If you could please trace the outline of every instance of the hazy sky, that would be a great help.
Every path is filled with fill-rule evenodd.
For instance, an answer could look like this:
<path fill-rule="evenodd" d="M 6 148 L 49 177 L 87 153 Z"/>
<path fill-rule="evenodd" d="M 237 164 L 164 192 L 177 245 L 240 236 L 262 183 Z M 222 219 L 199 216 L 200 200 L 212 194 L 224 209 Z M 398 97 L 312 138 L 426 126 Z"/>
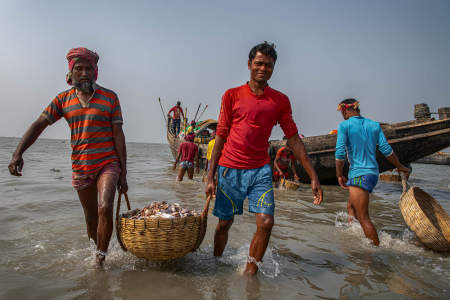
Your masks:
<path fill-rule="evenodd" d="M 427 102 L 434 111 L 443 106 L 450 106 L 450 1 L 427 0 L 349 1 L 241 1 L 38 1 L 0 0 L 0 102 L 4 112 L 0 122 L 0 136 L 21 136 L 30 124 L 49 103 L 56 94 L 68 88 L 64 78 L 67 71 L 66 53 L 71 48 L 81 46 L 94 50 L 100 55 L 98 83 L 115 91 L 120 97 L 124 119 L 124 130 L 128 141 L 147 142 L 166 142 L 163 118 L 156 98 L 161 97 L 166 110 L 178 100 L 188 107 L 188 115 L 192 116 L 200 102 L 210 106 L 203 117 L 217 118 L 221 97 L 226 89 L 243 84 L 249 77 L 247 66 L 248 52 L 253 45 L 266 40 L 276 44 L 279 57 L 270 84 L 290 97 L 295 121 L 304 135 L 319 135 L 337 127 L 341 119 L 335 109 L 339 101 L 347 97 L 360 98 L 362 114 L 377 121 L 390 122 L 413 119 L 413 104 Z M 69 130 L 65 119 L 46 129 L 43 136 L 51 138 L 69 138 Z M 282 137 L 278 126 L 273 133 L 274 138 Z"/>

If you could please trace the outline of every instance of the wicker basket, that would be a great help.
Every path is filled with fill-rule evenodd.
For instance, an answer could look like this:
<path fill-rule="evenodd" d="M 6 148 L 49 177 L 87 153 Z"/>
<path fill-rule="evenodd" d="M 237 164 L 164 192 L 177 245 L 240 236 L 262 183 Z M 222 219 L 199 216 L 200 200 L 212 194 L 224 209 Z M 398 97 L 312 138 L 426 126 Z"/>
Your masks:
<path fill-rule="evenodd" d="M 401 180 L 401 176 L 397 174 L 380 174 L 379 176 L 380 180 L 384 181 L 395 182 L 400 182 Z"/>
<path fill-rule="evenodd" d="M 287 189 L 288 190 L 297 190 L 300 186 L 300 184 L 294 181 L 285 179 L 286 178 L 282 178 L 281 181 L 281 185 Z"/>
<path fill-rule="evenodd" d="M 193 216 L 174 218 L 170 219 L 164 218 L 155 218 L 138 220 L 126 218 L 119 214 L 121 194 L 119 194 L 116 213 L 116 231 L 118 240 L 123 250 L 128 251 L 140 258 L 155 261 L 162 261 L 180 258 L 197 249 L 203 240 L 206 230 L 208 208 L 210 199 L 208 198 L 203 213 L 199 216 Z M 130 207 L 127 195 L 125 194 L 128 210 Z"/>
<path fill-rule="evenodd" d="M 436 251 L 450 251 L 450 219 L 447 213 L 433 197 L 418 187 L 411 187 L 407 190 L 407 184 L 406 179 L 402 176 L 403 193 L 400 200 L 399 204 L 401 212 L 406 223 L 424 245 Z"/>

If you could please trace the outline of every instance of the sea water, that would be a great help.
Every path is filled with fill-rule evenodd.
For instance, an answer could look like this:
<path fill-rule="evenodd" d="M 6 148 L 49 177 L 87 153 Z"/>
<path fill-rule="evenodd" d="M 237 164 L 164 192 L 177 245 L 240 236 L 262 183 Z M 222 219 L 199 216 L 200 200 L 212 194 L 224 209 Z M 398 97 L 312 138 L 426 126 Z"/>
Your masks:
<path fill-rule="evenodd" d="M 434 252 L 423 247 L 403 221 L 398 205 L 401 189 L 401 184 L 380 182 L 370 197 L 370 214 L 380 236 L 380 247 L 373 247 L 365 237 L 358 222 L 347 223 L 346 204 L 348 193 L 336 186 L 324 186 L 324 201 L 321 206 L 313 206 L 310 186 L 304 185 L 297 191 L 276 190 L 275 224 L 267 251 L 257 276 L 250 278 L 241 275 L 248 258 L 249 244 L 256 228 L 254 215 L 248 213 L 246 204 L 243 215 L 236 218 L 229 235 L 229 242 L 221 259 L 213 257 L 213 235 L 217 219 L 210 214 L 205 239 L 199 250 L 175 261 L 162 263 L 147 262 L 121 250 L 113 233 L 104 269 L 98 271 L 94 265 L 95 246 L 87 237 L 83 211 L 76 194 L 71 185 L 70 141 L 39 139 L 24 155 L 25 164 L 22 177 L 18 178 L 9 175 L 7 166 L 19 139 L 0 137 L 0 299 L 381 299 L 450 299 L 450 259 L 448 254 Z M 129 195 L 132 208 L 140 208 L 154 201 L 166 201 L 201 211 L 205 201 L 204 186 L 199 175 L 180 183 L 176 182 L 168 145 L 129 143 L 127 147 Z M 448 212 L 450 208 L 450 166 L 413 164 L 411 183 L 422 188 L 436 198 Z"/>

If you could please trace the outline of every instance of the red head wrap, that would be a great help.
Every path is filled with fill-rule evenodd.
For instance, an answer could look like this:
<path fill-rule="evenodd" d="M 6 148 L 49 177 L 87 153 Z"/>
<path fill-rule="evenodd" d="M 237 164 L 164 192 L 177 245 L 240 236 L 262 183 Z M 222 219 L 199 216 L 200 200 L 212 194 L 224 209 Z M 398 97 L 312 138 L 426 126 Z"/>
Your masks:
<path fill-rule="evenodd" d="M 98 54 L 86 48 L 80 47 L 78 48 L 74 48 L 69 51 L 66 57 L 68 61 L 69 68 L 69 72 L 66 77 L 66 82 L 70 85 L 72 85 L 72 80 L 71 76 L 73 68 L 78 59 L 83 59 L 87 61 L 91 64 L 95 71 L 95 76 L 94 80 L 97 80 L 98 74 L 98 67 L 97 65 L 99 58 Z"/>
<path fill-rule="evenodd" d="M 350 104 L 346 104 L 342 103 L 338 105 L 337 110 L 340 111 L 345 111 L 350 108 L 354 110 L 355 110 L 359 107 L 359 103 L 360 102 L 356 101 Z"/>
<path fill-rule="evenodd" d="M 191 133 L 185 136 L 185 140 L 188 141 L 193 142 L 195 138 L 195 134 L 193 133 Z"/>

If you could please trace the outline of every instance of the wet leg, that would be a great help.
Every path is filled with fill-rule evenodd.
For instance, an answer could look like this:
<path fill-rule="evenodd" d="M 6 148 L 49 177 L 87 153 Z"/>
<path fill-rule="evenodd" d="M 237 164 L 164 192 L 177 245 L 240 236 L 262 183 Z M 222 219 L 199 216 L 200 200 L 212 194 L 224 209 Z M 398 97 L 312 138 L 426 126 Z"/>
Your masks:
<path fill-rule="evenodd" d="M 253 258 L 258 262 L 261 261 L 267 248 L 271 233 L 272 228 L 274 223 L 274 217 L 271 215 L 260 213 L 256 213 L 256 220 L 257 230 L 252 240 L 249 251 L 249 256 Z M 253 262 L 247 262 L 247 265 L 244 274 L 249 275 L 254 275 L 257 273 L 258 269 L 257 265 Z"/>
<path fill-rule="evenodd" d="M 182 167 L 179 167 L 179 173 L 178 171 L 177 181 L 182 181 L 186 171 L 186 169 Z"/>
<path fill-rule="evenodd" d="M 347 202 L 348 219 L 348 222 L 349 224 L 353 222 L 353 221 L 356 217 L 356 214 L 354 209 L 350 201 L 350 198 Z"/>
<path fill-rule="evenodd" d="M 104 173 L 99 176 L 97 183 L 97 188 L 99 193 L 98 210 L 98 214 L 99 218 L 97 234 L 97 249 L 103 252 L 107 252 L 108 247 L 111 237 L 113 229 L 113 212 L 114 200 L 118 179 L 118 174 Z M 104 257 L 103 255 L 97 254 L 97 259 L 96 257 L 97 264 L 101 265 L 103 263 Z"/>
<path fill-rule="evenodd" d="M 97 186 L 94 184 L 83 190 L 78 190 L 77 192 L 84 211 L 85 218 L 88 237 L 94 241 L 97 245 L 97 237 L 98 217 L 98 213 L 97 198 L 98 194 L 97 190 Z"/>
<path fill-rule="evenodd" d="M 228 237 L 228 232 L 232 225 L 234 220 L 234 218 L 230 219 L 232 220 L 220 220 L 219 218 L 219 221 L 216 227 L 214 239 L 214 256 L 219 257 L 217 256 L 222 256 L 224 250 L 227 243 Z"/>
<path fill-rule="evenodd" d="M 193 168 L 189 168 L 187 169 L 188 177 L 188 178 L 192 180 L 193 178 L 194 172 L 194 168 L 192 167 Z"/>
<path fill-rule="evenodd" d="M 350 199 L 351 205 L 355 211 L 357 218 L 362 227 L 366 237 L 372 241 L 374 245 L 379 246 L 379 240 L 377 232 L 375 227 L 371 221 L 369 215 L 368 207 L 369 203 L 369 193 L 361 188 L 352 186 L 349 187 L 350 195 Z"/>

